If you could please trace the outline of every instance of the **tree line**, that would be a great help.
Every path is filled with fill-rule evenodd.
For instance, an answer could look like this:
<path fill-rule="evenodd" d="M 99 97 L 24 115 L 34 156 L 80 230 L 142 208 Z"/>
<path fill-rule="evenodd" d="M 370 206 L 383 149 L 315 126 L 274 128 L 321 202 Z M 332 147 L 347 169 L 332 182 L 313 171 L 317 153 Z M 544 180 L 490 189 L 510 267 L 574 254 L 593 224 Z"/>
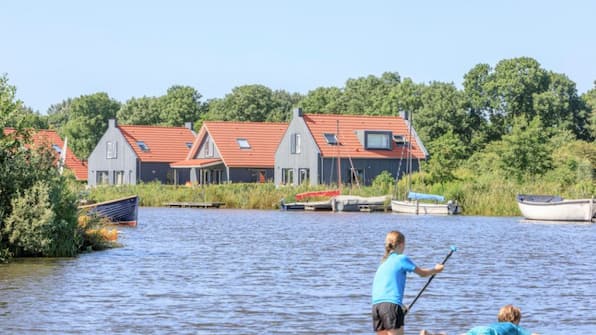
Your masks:
<path fill-rule="evenodd" d="M 223 97 L 207 100 L 193 87 L 176 85 L 169 88 L 163 96 L 132 98 L 122 103 L 117 101 L 104 92 L 67 99 L 50 107 L 44 116 L 22 105 L 27 126 L 57 129 L 61 136 L 69 138 L 69 144 L 76 155 L 86 159 L 106 129 L 108 118 L 117 118 L 120 124 L 181 126 L 188 121 L 193 121 L 197 130 L 203 121 L 212 120 L 237 121 L 289 121 L 293 108 L 300 107 L 307 113 L 356 114 L 361 115 L 399 115 L 406 112 L 412 115 L 414 127 L 429 151 L 431 159 L 426 163 L 430 183 L 445 182 L 455 178 L 455 170 L 466 162 L 491 171 L 498 170 L 516 178 L 547 173 L 555 163 L 554 150 L 572 142 L 590 152 L 578 154 L 592 164 L 592 175 L 594 168 L 594 140 L 596 136 L 596 86 L 580 96 L 573 81 L 565 75 L 544 69 L 534 58 L 522 57 L 499 61 L 494 67 L 488 64 L 478 64 L 464 74 L 463 88 L 459 89 L 455 84 L 442 82 L 416 83 L 410 78 L 403 78 L 396 72 L 386 72 L 379 76 L 371 75 L 346 80 L 344 87 L 320 87 L 303 94 L 271 89 L 262 85 L 245 85 L 236 87 Z M 497 159 L 481 167 L 484 160 Z"/>

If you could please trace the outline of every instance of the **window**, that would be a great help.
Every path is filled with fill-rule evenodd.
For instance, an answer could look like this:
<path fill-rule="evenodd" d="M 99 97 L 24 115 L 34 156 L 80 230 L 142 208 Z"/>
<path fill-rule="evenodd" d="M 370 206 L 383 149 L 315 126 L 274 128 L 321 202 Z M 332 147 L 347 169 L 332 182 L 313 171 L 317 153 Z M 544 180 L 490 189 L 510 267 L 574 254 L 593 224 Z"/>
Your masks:
<path fill-rule="evenodd" d="M 109 175 L 108 171 L 97 171 L 96 174 L 96 184 L 99 185 L 104 185 L 109 184 Z"/>
<path fill-rule="evenodd" d="M 282 184 L 293 184 L 293 172 L 294 172 L 292 168 L 285 168 L 283 169 L 282 170 Z"/>
<path fill-rule="evenodd" d="M 175 169 L 168 169 L 166 172 L 165 184 L 169 185 L 173 185 L 176 184 L 176 174 Z"/>
<path fill-rule="evenodd" d="M 106 141 L 106 158 L 109 159 L 113 159 L 117 158 L 117 142 Z"/>
<path fill-rule="evenodd" d="M 391 141 L 390 143 L 391 133 L 389 132 L 365 132 L 365 149 L 380 149 L 391 150 Z"/>
<path fill-rule="evenodd" d="M 298 184 L 307 183 L 309 179 L 309 169 L 307 168 L 299 168 L 298 173 Z"/>
<path fill-rule="evenodd" d="M 350 175 L 350 183 L 354 185 L 360 185 L 363 183 L 364 179 L 364 170 L 362 169 L 358 169 L 354 168 L 348 170 L 348 174 Z"/>
<path fill-rule="evenodd" d="M 191 142 L 186 142 L 185 144 L 188 149 L 190 149 L 192 147 L 193 143 Z"/>
<path fill-rule="evenodd" d="M 327 143 L 331 145 L 337 145 L 338 143 L 338 141 L 336 135 L 332 133 L 325 133 L 324 136 Z"/>
<path fill-rule="evenodd" d="M 220 169 L 214 169 L 212 175 L 213 173 L 213 183 L 216 184 L 221 184 L 223 181 L 223 177 L 222 179 L 223 173 L 224 172 Z"/>
<path fill-rule="evenodd" d="M 124 171 L 114 171 L 113 180 L 113 184 L 116 185 L 120 185 L 124 184 Z"/>
<path fill-rule="evenodd" d="M 214 154 L 212 148 L 212 142 L 211 142 L 209 137 L 208 136 L 205 140 L 204 145 L 204 153 L 205 157 L 213 157 Z"/>
<path fill-rule="evenodd" d="M 137 141 L 137 144 L 141 150 L 145 152 L 149 151 L 149 149 L 147 145 L 146 145 L 144 141 Z"/>
<path fill-rule="evenodd" d="M 301 153 L 301 135 L 297 133 L 293 133 L 291 137 L 291 144 L 290 142 L 291 147 L 290 150 L 292 154 L 297 154 Z"/>
<path fill-rule="evenodd" d="M 237 138 L 236 140 L 238 144 L 241 149 L 250 149 L 251 147 L 247 139 L 241 138 Z"/>
<path fill-rule="evenodd" d="M 393 141 L 398 145 L 402 145 L 406 144 L 406 140 L 405 136 L 401 135 L 393 135 Z"/>
<path fill-rule="evenodd" d="M 62 152 L 62 151 L 61 147 L 56 144 L 52 144 L 52 148 L 59 154 L 63 153 Z"/>

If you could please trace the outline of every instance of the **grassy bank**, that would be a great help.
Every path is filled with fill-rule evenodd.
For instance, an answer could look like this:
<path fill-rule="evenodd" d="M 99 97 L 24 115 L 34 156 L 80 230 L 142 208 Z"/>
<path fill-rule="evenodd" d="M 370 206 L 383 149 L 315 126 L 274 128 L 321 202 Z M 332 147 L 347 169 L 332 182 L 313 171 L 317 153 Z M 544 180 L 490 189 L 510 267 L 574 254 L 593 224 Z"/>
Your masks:
<path fill-rule="evenodd" d="M 158 207 L 170 202 L 223 202 L 227 208 L 250 209 L 265 209 L 269 210 L 278 209 L 281 198 L 288 202 L 293 202 L 297 193 L 333 188 L 337 186 L 326 186 L 308 187 L 304 185 L 298 186 L 285 186 L 277 187 L 271 183 L 258 184 L 246 183 L 196 186 L 192 187 L 182 186 L 163 185 L 158 183 L 115 186 L 109 187 L 100 187 L 89 190 L 88 198 L 98 201 L 103 201 L 135 194 L 140 195 L 140 206 Z M 442 194 L 448 199 L 456 199 L 463 207 L 465 215 L 498 216 L 516 216 L 520 215 L 515 198 L 518 193 L 539 194 L 558 194 L 569 198 L 590 197 L 594 187 L 589 185 L 583 188 L 577 186 L 564 188 L 558 183 L 539 182 L 526 184 L 519 184 L 509 180 L 482 177 L 467 181 L 458 181 L 445 184 L 427 186 L 414 182 L 414 189 L 418 192 Z M 342 193 L 365 196 L 388 195 L 403 193 L 406 186 L 404 181 L 400 181 L 397 186 L 397 193 L 394 185 L 378 183 L 374 186 L 362 187 L 342 187 Z"/>

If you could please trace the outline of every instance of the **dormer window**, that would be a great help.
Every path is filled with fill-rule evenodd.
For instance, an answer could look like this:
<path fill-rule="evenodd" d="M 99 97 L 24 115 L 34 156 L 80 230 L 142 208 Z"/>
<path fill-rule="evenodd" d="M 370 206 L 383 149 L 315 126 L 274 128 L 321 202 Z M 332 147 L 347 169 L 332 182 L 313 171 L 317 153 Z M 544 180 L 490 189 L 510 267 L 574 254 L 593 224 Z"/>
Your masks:
<path fill-rule="evenodd" d="M 140 149 L 144 152 L 150 151 L 149 150 L 149 149 L 147 145 L 146 145 L 144 141 L 137 141 L 137 144 Z"/>
<path fill-rule="evenodd" d="M 372 149 L 391 150 L 391 132 L 383 131 L 365 131 L 365 149 Z"/>
<path fill-rule="evenodd" d="M 331 145 L 337 145 L 338 143 L 338 141 L 336 135 L 332 133 L 324 133 L 324 136 L 327 143 Z"/>
<path fill-rule="evenodd" d="M 250 149 L 251 147 L 247 139 L 241 138 L 237 138 L 236 140 L 238 144 L 241 149 Z"/>

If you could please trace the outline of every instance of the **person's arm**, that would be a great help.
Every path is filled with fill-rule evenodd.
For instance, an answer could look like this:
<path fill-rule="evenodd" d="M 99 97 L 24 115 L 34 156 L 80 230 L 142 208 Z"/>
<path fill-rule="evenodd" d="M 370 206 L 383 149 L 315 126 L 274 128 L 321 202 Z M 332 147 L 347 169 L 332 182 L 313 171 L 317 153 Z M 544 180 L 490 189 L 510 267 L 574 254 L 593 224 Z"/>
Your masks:
<path fill-rule="evenodd" d="M 414 270 L 415 273 L 422 277 L 425 277 L 436 274 L 442 271 L 445 265 L 441 264 L 436 264 L 434 268 L 424 268 L 416 267 Z"/>

